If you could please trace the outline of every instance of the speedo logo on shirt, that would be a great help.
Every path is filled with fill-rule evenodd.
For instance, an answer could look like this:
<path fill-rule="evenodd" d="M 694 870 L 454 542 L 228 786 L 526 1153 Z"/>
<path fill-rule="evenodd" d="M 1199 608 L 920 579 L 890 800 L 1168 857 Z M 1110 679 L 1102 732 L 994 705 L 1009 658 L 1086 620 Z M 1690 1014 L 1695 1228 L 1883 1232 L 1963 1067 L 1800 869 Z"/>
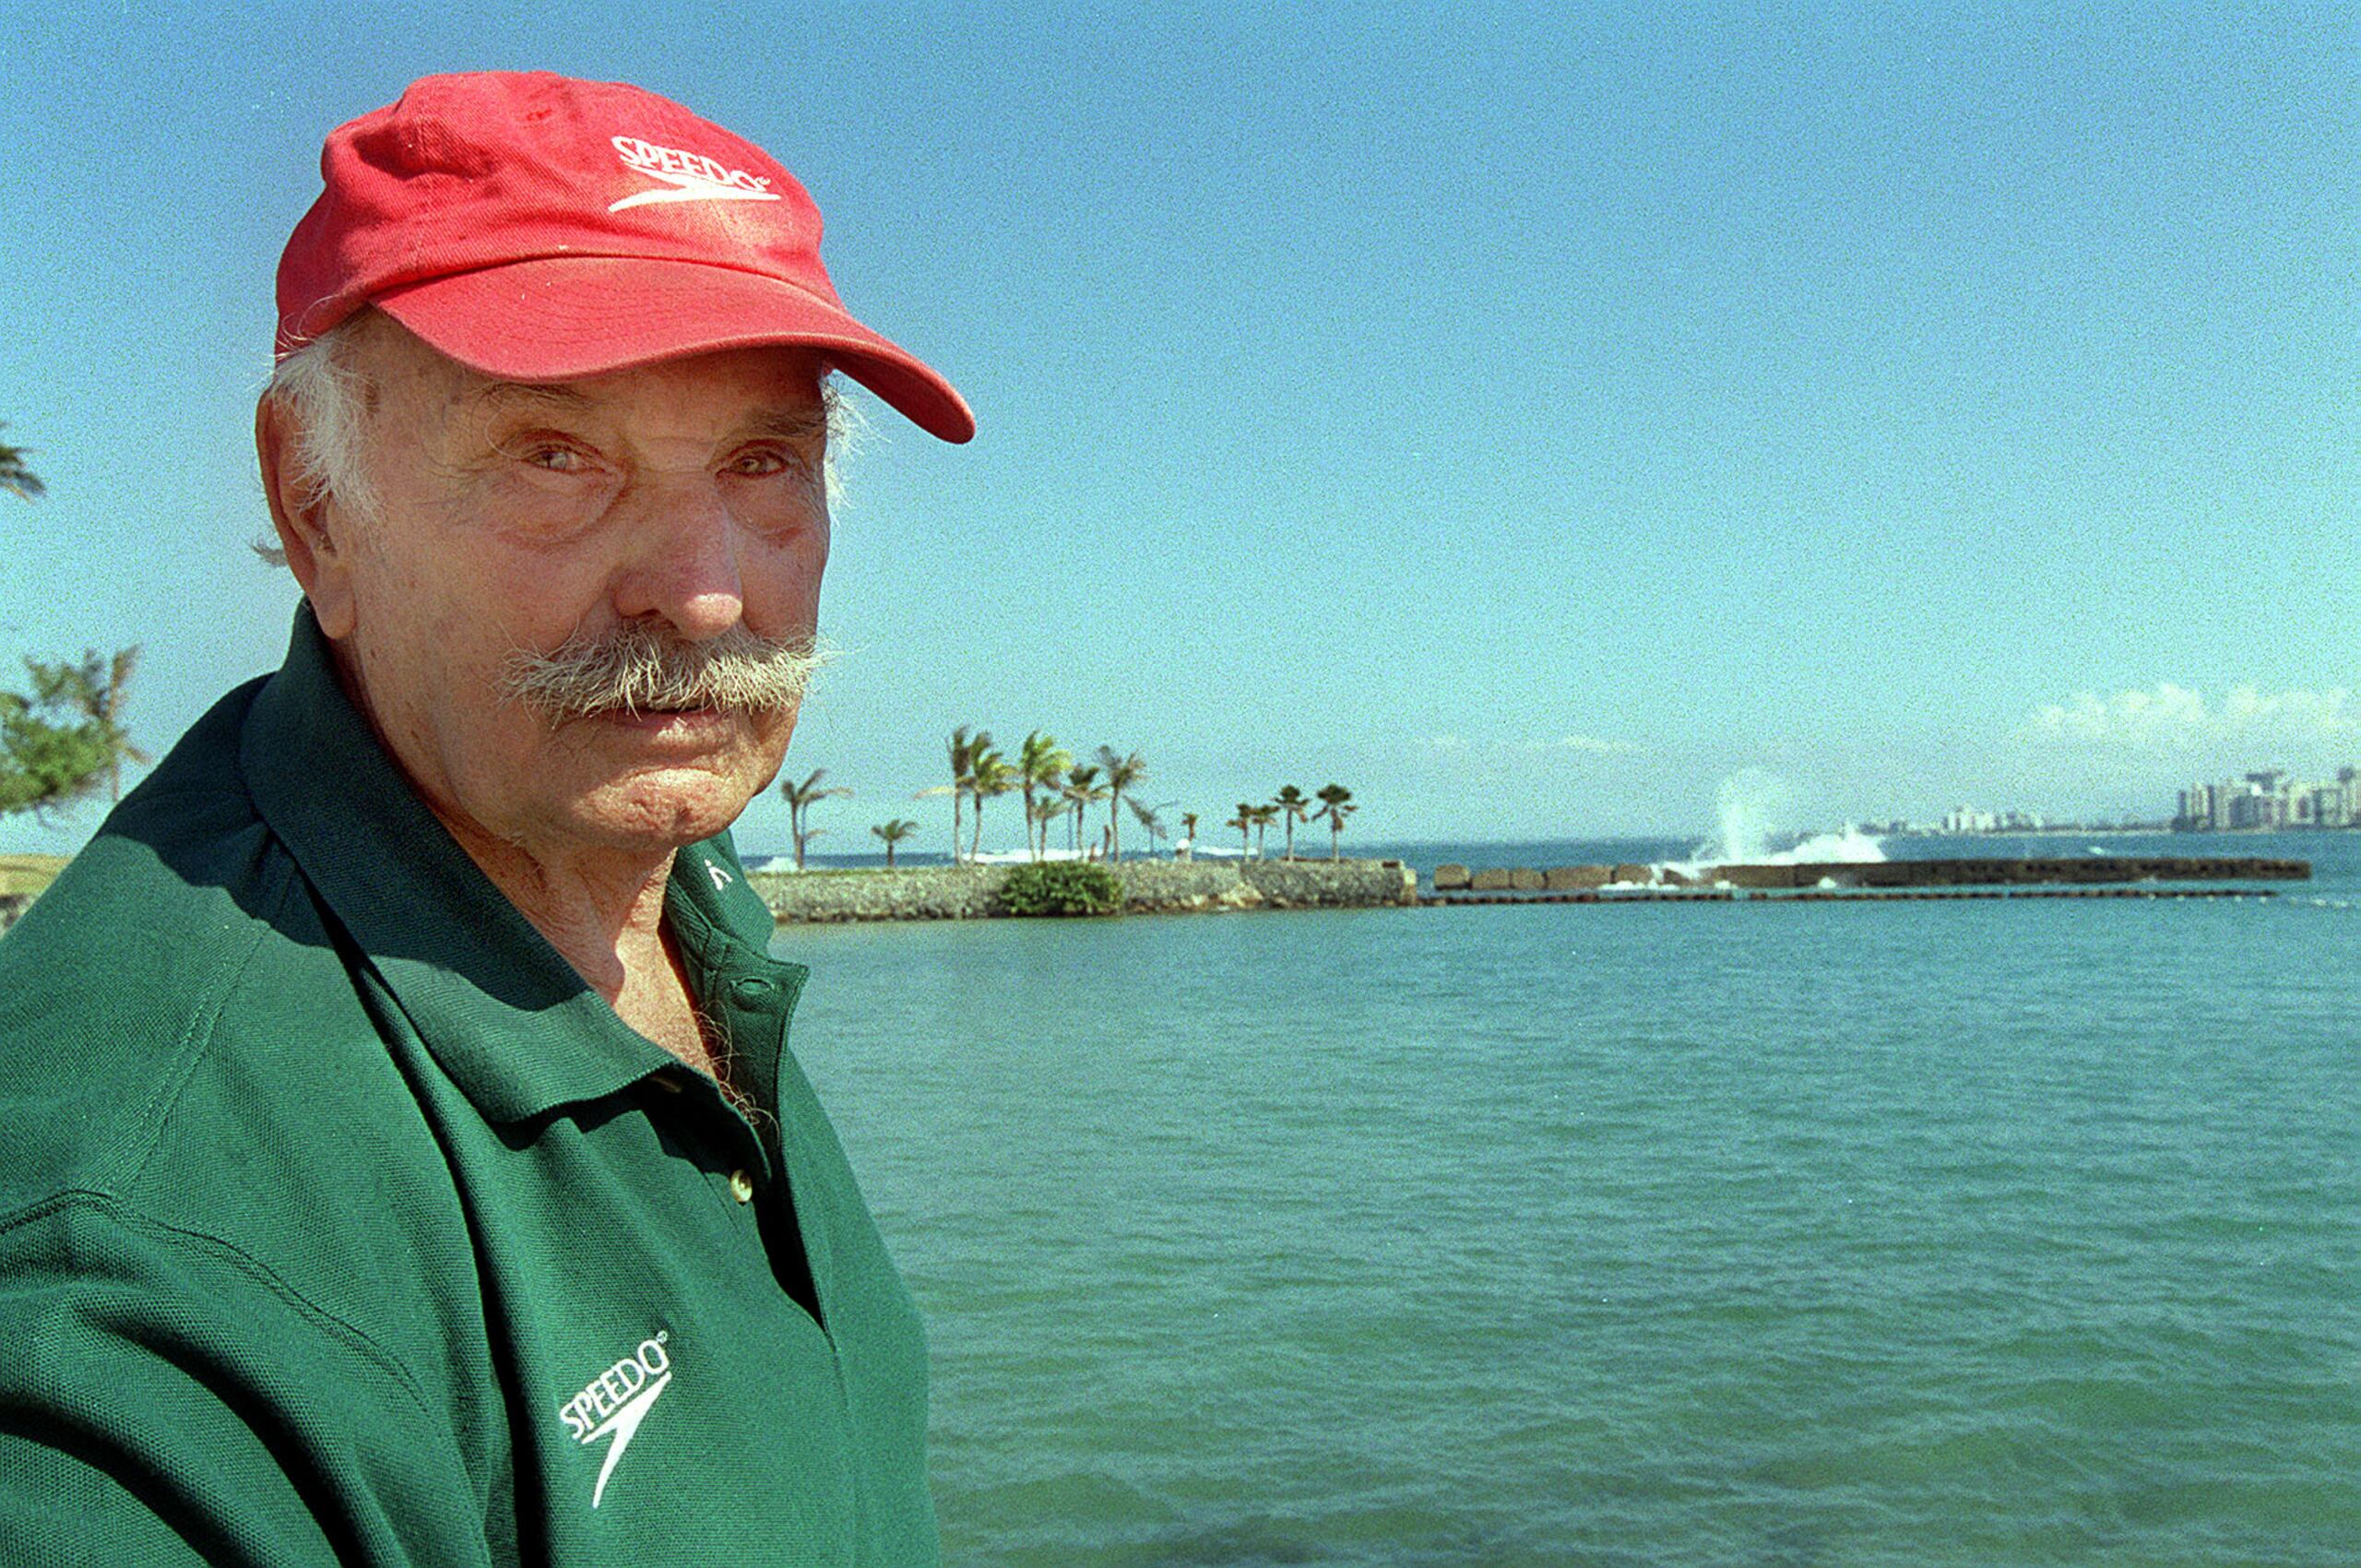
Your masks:
<path fill-rule="evenodd" d="M 672 1376 L 666 1331 L 659 1331 L 603 1372 L 561 1407 L 559 1414 L 575 1441 L 584 1447 L 602 1440 L 611 1440 L 593 1488 L 592 1507 L 597 1508 L 618 1461 Z"/>
<path fill-rule="evenodd" d="M 635 137 L 618 136 L 610 138 L 626 169 L 665 183 L 664 188 L 643 191 L 611 203 L 610 213 L 646 204 L 714 200 L 775 201 L 782 198 L 768 189 L 770 180 L 738 169 L 731 169 L 701 155 L 652 144 Z"/>

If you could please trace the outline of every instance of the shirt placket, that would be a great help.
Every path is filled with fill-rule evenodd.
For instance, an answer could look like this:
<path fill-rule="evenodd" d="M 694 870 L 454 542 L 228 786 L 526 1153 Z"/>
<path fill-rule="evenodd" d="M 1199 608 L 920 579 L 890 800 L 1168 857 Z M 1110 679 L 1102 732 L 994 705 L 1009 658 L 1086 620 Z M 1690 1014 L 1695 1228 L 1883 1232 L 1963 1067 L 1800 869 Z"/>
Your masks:
<path fill-rule="evenodd" d="M 792 1158 L 779 1112 L 777 1091 L 790 1000 L 784 978 L 741 964 L 730 964 L 724 953 L 717 953 L 706 1008 L 720 1014 L 730 1042 L 734 1088 L 751 1099 L 755 1111 L 751 1117 L 710 1081 L 698 1076 L 694 1088 L 703 1116 L 718 1144 L 728 1173 L 721 1178 L 722 1199 L 739 1211 L 754 1244 L 763 1248 L 777 1285 L 826 1332 L 828 1325 L 823 1300 L 825 1241 L 802 1222 L 795 1198 Z"/>

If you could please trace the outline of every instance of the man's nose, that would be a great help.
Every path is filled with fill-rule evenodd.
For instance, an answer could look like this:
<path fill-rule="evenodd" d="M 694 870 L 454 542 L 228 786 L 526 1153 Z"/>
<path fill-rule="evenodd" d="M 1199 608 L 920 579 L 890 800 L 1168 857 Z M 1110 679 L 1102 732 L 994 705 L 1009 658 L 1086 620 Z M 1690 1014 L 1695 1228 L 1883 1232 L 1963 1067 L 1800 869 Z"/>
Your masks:
<path fill-rule="evenodd" d="M 656 615 L 669 622 L 684 639 L 702 640 L 721 635 L 741 623 L 744 607 L 744 589 L 739 556 L 739 529 L 717 485 L 708 480 L 650 486 L 628 521 L 627 565 L 615 585 L 615 611 L 624 620 Z"/>

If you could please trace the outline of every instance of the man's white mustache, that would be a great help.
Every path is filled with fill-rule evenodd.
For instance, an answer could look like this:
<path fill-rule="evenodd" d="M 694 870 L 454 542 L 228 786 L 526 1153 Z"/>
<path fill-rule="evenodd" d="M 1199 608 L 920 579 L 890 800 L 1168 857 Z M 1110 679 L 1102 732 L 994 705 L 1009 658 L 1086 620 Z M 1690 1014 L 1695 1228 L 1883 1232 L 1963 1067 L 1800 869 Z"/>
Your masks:
<path fill-rule="evenodd" d="M 811 636 L 777 640 L 762 637 L 741 624 L 710 640 L 689 642 L 649 622 L 631 622 L 604 636 L 576 635 L 545 655 L 520 649 L 504 661 L 501 692 L 552 720 L 617 711 L 630 713 L 706 708 L 754 712 L 781 710 L 801 701 L 813 673 L 831 655 Z"/>

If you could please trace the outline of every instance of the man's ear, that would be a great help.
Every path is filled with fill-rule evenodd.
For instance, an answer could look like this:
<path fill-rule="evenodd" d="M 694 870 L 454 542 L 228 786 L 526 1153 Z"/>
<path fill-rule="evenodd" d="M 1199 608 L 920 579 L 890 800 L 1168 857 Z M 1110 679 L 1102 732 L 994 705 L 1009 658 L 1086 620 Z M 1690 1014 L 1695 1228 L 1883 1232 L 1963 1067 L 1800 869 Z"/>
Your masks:
<path fill-rule="evenodd" d="M 350 636 L 355 621 L 348 542 L 338 537 L 338 529 L 351 527 L 350 511 L 297 478 L 294 456 L 299 434 L 294 417 L 281 400 L 267 395 L 257 404 L 255 435 L 263 488 L 278 540 L 324 634 L 333 639 Z"/>

